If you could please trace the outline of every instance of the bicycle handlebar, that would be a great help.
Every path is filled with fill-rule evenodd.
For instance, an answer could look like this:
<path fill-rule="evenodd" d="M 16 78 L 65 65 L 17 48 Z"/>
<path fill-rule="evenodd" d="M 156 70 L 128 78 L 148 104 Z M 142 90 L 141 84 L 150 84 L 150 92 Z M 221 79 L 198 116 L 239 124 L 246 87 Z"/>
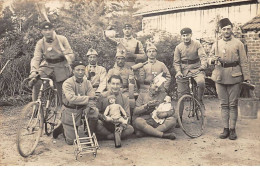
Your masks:
<path fill-rule="evenodd" d="M 22 86 L 25 82 L 29 81 L 28 84 L 29 87 L 31 87 L 40 79 L 44 81 L 47 81 L 52 89 L 53 87 L 54 89 L 54 83 L 52 79 L 48 78 L 44 78 L 40 77 L 39 73 L 36 77 L 29 77 L 24 79 L 22 83 Z"/>

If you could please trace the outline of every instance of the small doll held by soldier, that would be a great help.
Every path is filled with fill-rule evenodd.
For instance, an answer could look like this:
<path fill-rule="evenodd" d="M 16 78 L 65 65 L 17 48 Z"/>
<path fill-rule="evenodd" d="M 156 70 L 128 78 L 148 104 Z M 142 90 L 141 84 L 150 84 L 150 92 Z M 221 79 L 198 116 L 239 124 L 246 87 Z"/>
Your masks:
<path fill-rule="evenodd" d="M 113 95 L 109 95 L 111 96 L 108 96 L 108 100 L 110 104 L 106 109 L 104 113 L 105 119 L 107 122 L 111 122 L 115 124 L 116 126 L 120 126 L 121 131 L 122 130 L 124 129 L 126 125 L 128 120 L 127 115 L 125 111 L 122 107 L 121 105 L 115 103 L 116 99 L 117 98 Z"/>
<path fill-rule="evenodd" d="M 152 113 L 152 117 L 156 123 L 157 122 L 159 124 L 163 124 L 165 120 L 165 118 L 161 118 L 161 112 L 170 111 L 172 108 L 171 102 L 171 98 L 170 96 L 166 96 L 164 99 L 164 102 L 159 105 Z"/>

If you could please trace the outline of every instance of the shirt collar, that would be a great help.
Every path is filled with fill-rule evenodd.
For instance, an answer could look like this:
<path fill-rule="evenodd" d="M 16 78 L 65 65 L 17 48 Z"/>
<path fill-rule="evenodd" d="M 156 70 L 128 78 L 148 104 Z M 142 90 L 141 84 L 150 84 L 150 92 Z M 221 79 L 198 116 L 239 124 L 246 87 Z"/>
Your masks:
<path fill-rule="evenodd" d="M 125 36 L 124 38 L 127 40 L 131 40 L 133 37 L 132 36 L 128 37 Z"/>
<path fill-rule="evenodd" d="M 223 40 L 226 41 L 230 41 L 232 38 L 232 36 L 231 36 L 228 38 L 223 37 Z"/>
<path fill-rule="evenodd" d="M 81 80 L 77 79 L 74 75 L 74 78 L 75 82 L 79 84 L 83 83 L 84 79 L 83 77 Z"/>
<path fill-rule="evenodd" d="M 152 60 L 148 58 L 148 62 L 152 64 L 155 64 L 157 60 L 157 59 Z"/>

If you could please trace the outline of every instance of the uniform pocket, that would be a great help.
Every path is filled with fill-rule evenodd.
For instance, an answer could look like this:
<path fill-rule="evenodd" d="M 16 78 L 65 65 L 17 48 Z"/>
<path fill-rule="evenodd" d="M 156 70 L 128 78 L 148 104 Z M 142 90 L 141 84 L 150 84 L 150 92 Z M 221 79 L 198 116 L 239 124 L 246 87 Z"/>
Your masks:
<path fill-rule="evenodd" d="M 235 77 L 242 76 L 242 74 L 241 67 L 239 65 L 235 67 L 232 67 L 232 72 L 231 73 L 232 77 Z"/>

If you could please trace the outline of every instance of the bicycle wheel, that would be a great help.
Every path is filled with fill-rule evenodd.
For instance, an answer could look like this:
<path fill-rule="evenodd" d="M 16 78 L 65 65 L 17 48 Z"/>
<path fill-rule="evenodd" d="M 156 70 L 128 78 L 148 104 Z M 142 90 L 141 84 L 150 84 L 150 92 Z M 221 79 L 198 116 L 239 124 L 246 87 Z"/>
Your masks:
<path fill-rule="evenodd" d="M 39 139 L 42 133 L 43 127 L 43 116 L 42 109 L 39 104 L 40 103 L 35 102 L 31 102 L 22 110 L 20 120 L 19 126 L 19 130 L 17 136 L 17 147 L 19 152 L 21 156 L 26 157 L 27 157 L 33 153 L 39 141 Z"/>
<path fill-rule="evenodd" d="M 48 137 L 53 131 L 55 126 L 57 126 L 58 120 L 56 119 L 57 113 L 57 99 L 56 95 L 55 95 L 51 93 L 50 94 L 49 101 L 48 99 L 45 106 L 47 107 L 44 109 L 45 113 L 44 111 L 44 116 L 45 132 Z"/>
<path fill-rule="evenodd" d="M 177 105 L 177 109 L 178 121 L 181 127 L 185 134 L 192 138 L 195 138 L 201 136 L 203 132 L 204 128 L 204 110 L 198 100 L 193 97 L 190 95 L 183 95 L 179 100 Z"/>

